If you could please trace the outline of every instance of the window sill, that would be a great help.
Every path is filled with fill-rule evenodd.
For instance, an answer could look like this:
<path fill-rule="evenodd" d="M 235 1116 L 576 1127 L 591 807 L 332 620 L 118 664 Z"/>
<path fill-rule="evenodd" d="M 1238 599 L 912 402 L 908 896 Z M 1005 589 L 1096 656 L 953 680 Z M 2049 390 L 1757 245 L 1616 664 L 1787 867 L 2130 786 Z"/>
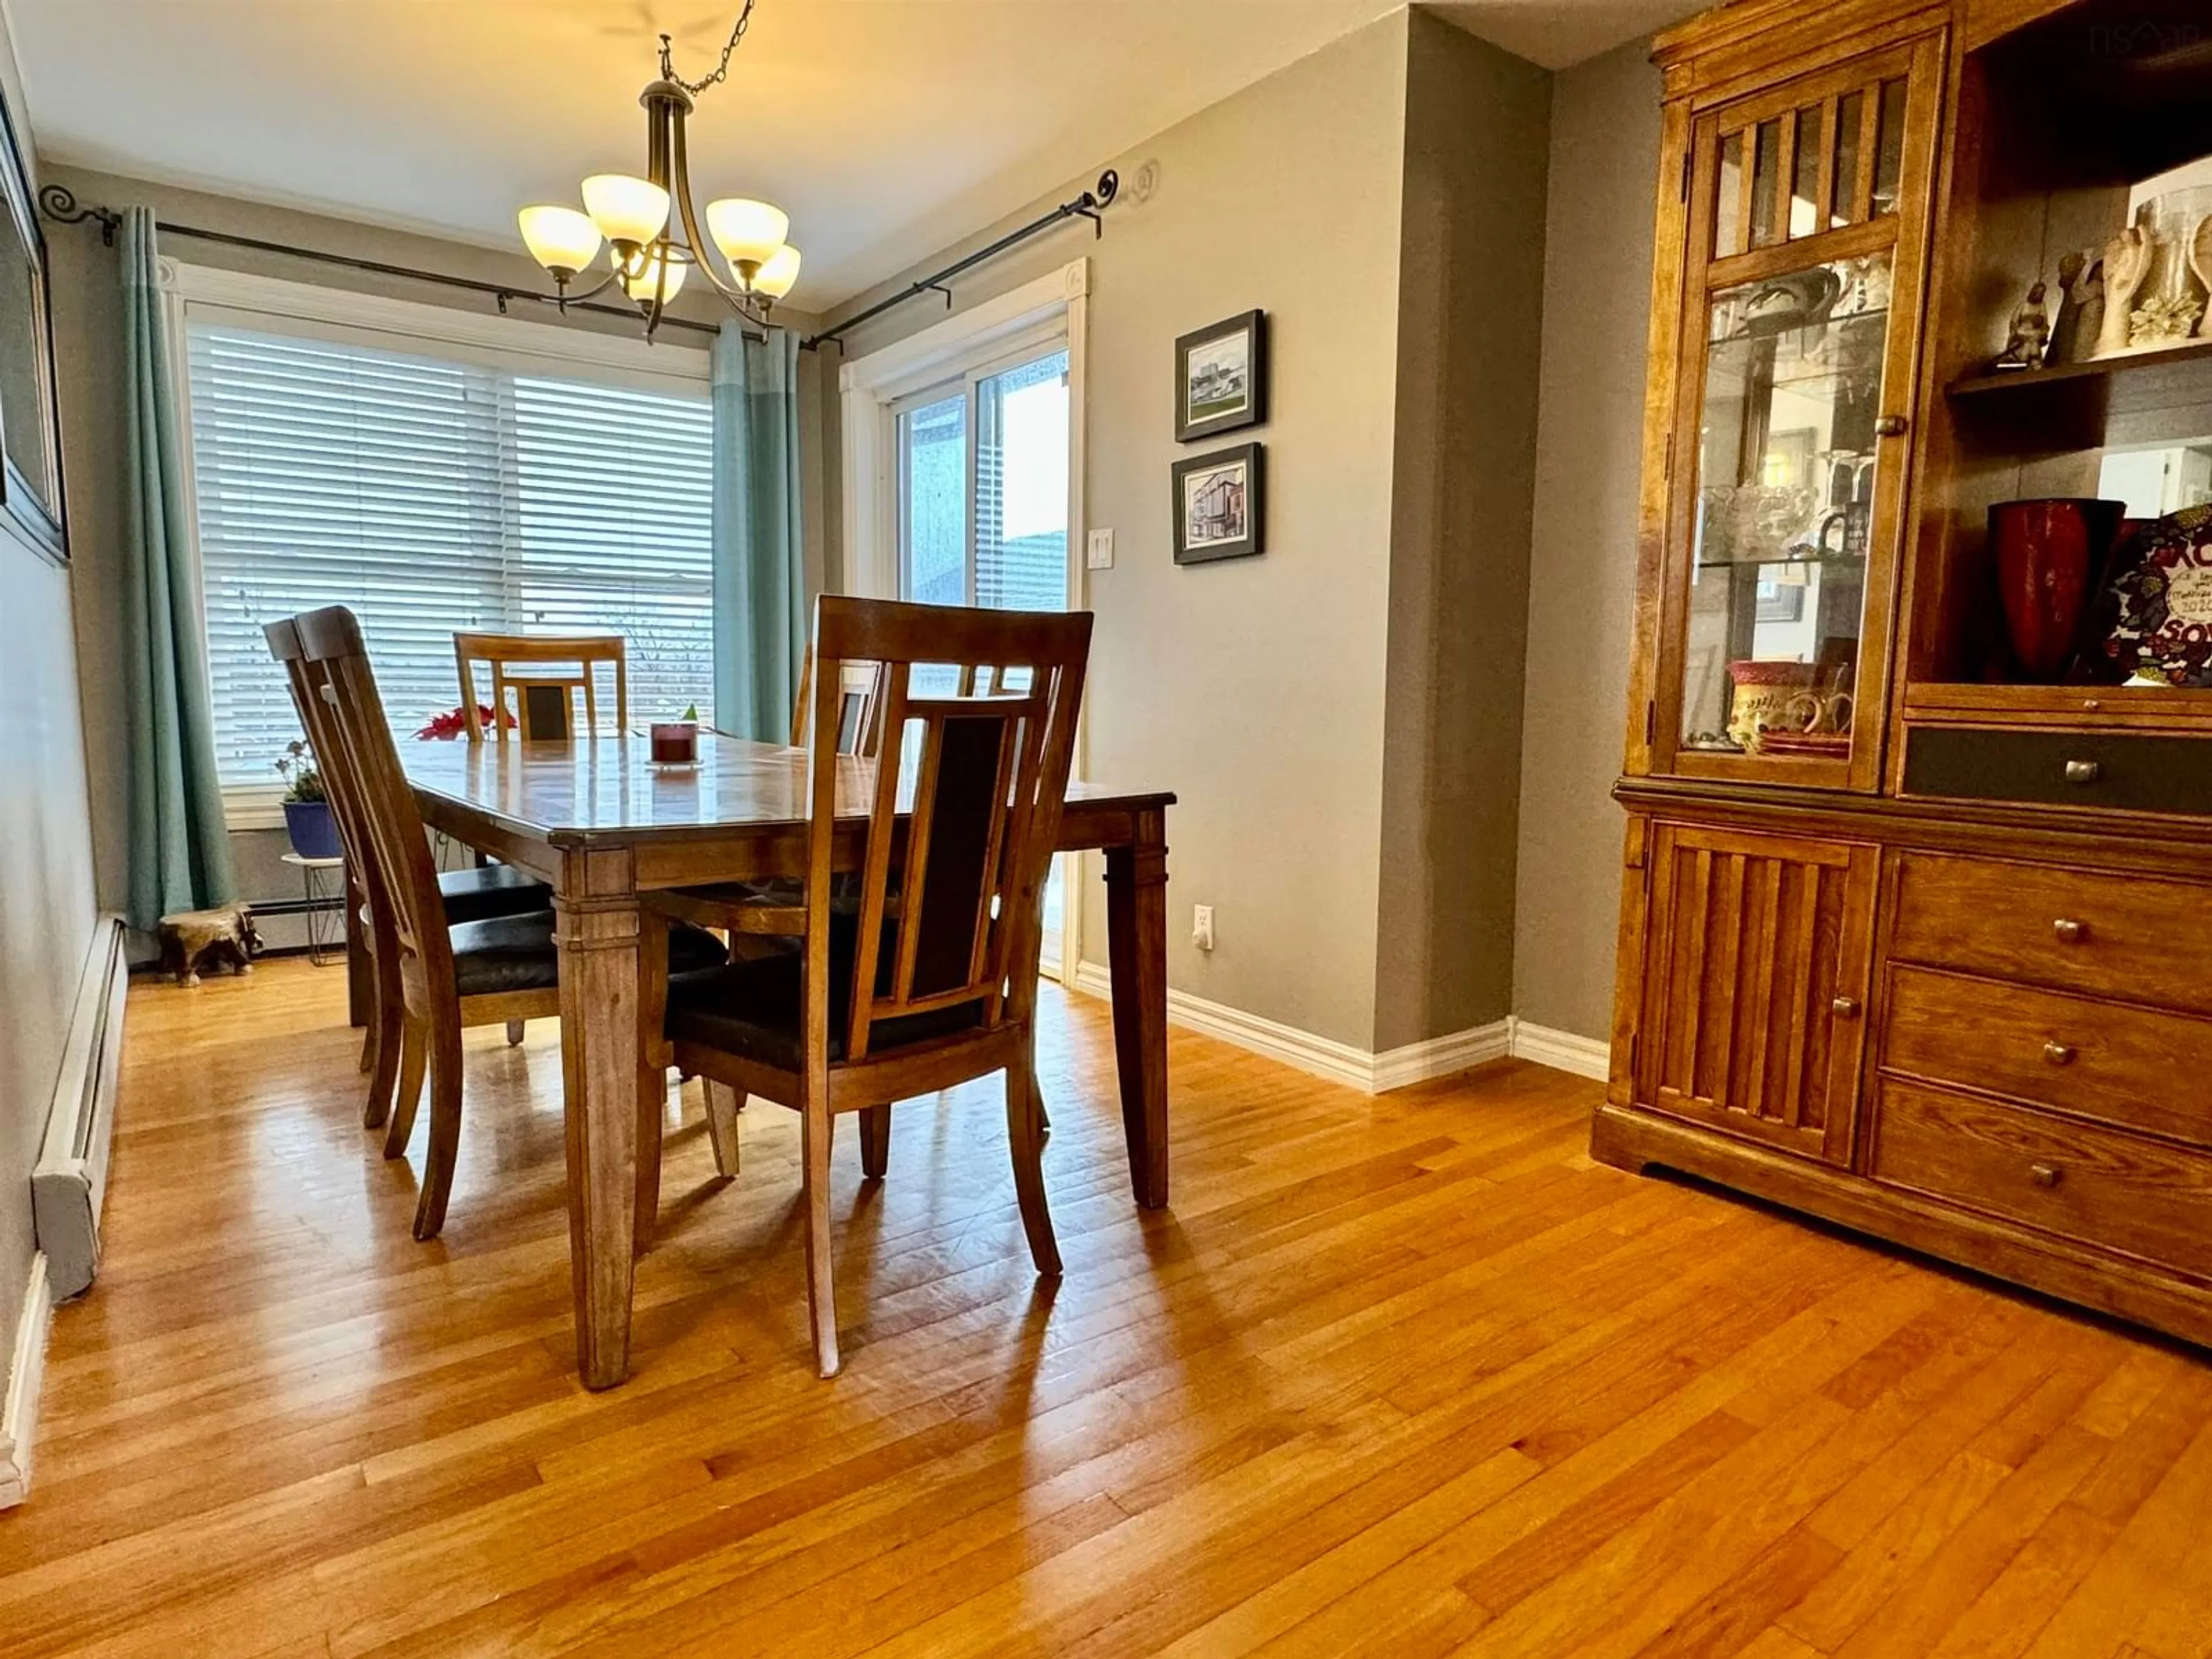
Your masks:
<path fill-rule="evenodd" d="M 225 829 L 233 833 L 283 830 L 286 826 L 281 789 L 258 786 L 234 786 L 222 789 Z"/>

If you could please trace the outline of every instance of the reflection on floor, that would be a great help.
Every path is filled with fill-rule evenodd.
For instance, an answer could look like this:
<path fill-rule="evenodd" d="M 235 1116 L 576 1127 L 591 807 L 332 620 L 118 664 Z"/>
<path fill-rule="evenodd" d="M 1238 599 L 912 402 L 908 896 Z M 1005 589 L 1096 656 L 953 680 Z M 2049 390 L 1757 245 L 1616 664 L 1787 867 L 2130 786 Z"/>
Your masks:
<path fill-rule="evenodd" d="M 1375 1101 L 1180 1032 L 1173 1040 L 1175 1209 L 1144 1216 L 1129 1201 L 1103 1005 L 1048 992 L 1042 1074 L 1056 1128 L 1048 1162 L 1068 1275 L 1055 1297 L 1037 1291 L 1018 1235 L 994 1085 L 900 1109 L 888 1182 L 863 1188 L 854 1136 L 837 1148 L 846 1374 L 825 1385 L 807 1364 L 793 1118 L 769 1106 L 747 1110 L 743 1176 L 718 1185 L 690 1089 L 671 1139 L 660 1244 L 641 1265 L 636 1378 L 596 1397 L 573 1381 L 556 1027 L 471 1034 L 469 1121 L 447 1236 L 411 1243 L 412 1176 L 362 1134 L 340 973 L 279 962 L 245 981 L 135 989 L 101 1283 L 58 1319 L 31 1503 L 0 1521 L 0 1648 L 10 1655 L 451 1653 L 1158 1654 L 1874 1655 L 2203 1656 L 2212 1644 L 2212 1377 L 2203 1360 L 1705 1192 L 1591 1166 L 1581 1150 L 1595 1085 L 1510 1063 Z"/>

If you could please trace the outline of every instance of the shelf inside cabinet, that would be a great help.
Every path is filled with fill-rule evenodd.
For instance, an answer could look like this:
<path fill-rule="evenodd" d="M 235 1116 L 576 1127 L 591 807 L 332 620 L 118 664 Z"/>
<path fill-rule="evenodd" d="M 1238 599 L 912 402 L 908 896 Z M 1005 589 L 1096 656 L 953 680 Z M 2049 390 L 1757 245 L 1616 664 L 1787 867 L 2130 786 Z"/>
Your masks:
<path fill-rule="evenodd" d="M 1863 556 L 1826 554 L 1808 551 L 1793 554 L 1784 551 L 1765 556 L 1741 558 L 1700 558 L 1695 562 L 1700 570 L 1722 570 L 1735 568 L 1759 569 L 1799 566 L 1820 569 L 1826 574 L 1840 577 L 1863 574 L 1866 561 Z"/>
<path fill-rule="evenodd" d="M 1903 713 L 1909 722 L 1923 725 L 2181 732 L 2203 733 L 2212 727 L 2212 690 L 2171 687 L 1999 684 L 1916 681 L 1906 687 Z"/>
<path fill-rule="evenodd" d="M 2134 414 L 2148 410 L 2212 404 L 2212 338 L 2042 369 L 1980 374 L 1953 382 L 1948 393 L 1954 399 L 2027 399 L 2046 393 L 2094 396 L 2101 389 L 2108 414 Z"/>

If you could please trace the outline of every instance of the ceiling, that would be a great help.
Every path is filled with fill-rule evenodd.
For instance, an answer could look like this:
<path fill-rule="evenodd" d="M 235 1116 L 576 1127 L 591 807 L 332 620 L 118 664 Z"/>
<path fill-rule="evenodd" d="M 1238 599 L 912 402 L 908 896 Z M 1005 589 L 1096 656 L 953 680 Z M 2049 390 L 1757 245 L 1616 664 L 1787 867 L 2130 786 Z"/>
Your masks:
<path fill-rule="evenodd" d="M 654 75 L 654 35 L 674 36 L 678 74 L 696 80 L 714 64 L 737 0 L 5 0 L 39 151 L 48 160 L 501 246 L 514 246 L 514 210 L 526 201 L 571 201 L 584 173 L 643 169 L 639 88 Z M 791 303 L 816 313 L 1091 169 L 1149 136 L 1390 9 L 1398 0 L 762 0 L 726 85 L 706 91 L 691 125 L 692 174 L 699 195 L 754 194 L 787 207 L 807 263 Z M 1463 27 L 1556 68 L 1648 31 L 1691 9 L 1680 0 L 1454 0 L 1436 9 Z"/>

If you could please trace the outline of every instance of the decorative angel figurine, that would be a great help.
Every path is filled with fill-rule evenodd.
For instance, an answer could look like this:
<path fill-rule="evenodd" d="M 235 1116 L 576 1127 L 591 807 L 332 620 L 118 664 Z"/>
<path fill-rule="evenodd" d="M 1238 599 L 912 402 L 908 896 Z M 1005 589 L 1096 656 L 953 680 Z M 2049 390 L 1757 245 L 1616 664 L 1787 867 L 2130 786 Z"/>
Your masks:
<path fill-rule="evenodd" d="M 2060 263 L 2058 276 L 2062 295 L 2045 358 L 2047 366 L 2083 362 L 2092 354 L 2101 324 L 2104 308 L 2102 263 L 2078 252 L 2066 255 Z"/>
<path fill-rule="evenodd" d="M 2209 291 L 2212 291 L 2212 215 L 2208 215 L 2195 226 L 2187 241 L 2187 255 L 2191 268 Z M 2200 337 L 2212 338 L 2212 306 L 2209 306 L 2196 331 Z"/>
<path fill-rule="evenodd" d="M 2051 326 L 2045 303 L 2046 284 L 2038 280 L 2014 315 L 2006 347 L 1991 366 L 1996 371 L 2033 370 L 2043 367 Z"/>
<path fill-rule="evenodd" d="M 2104 253 L 2105 308 L 2094 356 L 2102 357 L 2125 352 L 2130 348 L 2135 300 L 2148 276 L 2155 252 L 2155 244 L 2142 225 L 2130 225 L 2107 243 Z"/>

